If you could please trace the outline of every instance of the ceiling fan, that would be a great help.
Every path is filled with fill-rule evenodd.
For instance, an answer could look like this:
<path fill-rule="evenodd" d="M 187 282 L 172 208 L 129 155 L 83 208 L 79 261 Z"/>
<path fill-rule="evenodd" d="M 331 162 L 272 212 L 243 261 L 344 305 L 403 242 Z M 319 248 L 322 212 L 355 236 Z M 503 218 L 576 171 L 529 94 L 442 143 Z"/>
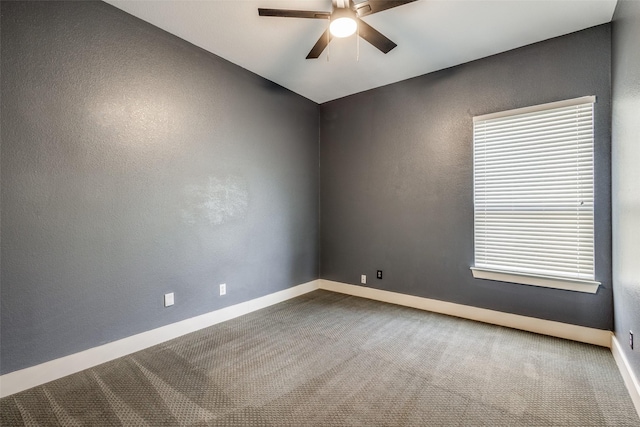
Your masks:
<path fill-rule="evenodd" d="M 258 16 L 297 18 L 324 19 L 330 21 L 330 26 L 320 37 L 305 59 L 315 59 L 319 57 L 333 37 L 348 37 L 358 31 L 358 35 L 385 54 L 398 45 L 359 18 L 361 18 L 385 10 L 416 1 L 417 0 L 367 0 L 356 3 L 352 0 L 333 0 L 333 12 L 294 10 L 258 8 Z"/>

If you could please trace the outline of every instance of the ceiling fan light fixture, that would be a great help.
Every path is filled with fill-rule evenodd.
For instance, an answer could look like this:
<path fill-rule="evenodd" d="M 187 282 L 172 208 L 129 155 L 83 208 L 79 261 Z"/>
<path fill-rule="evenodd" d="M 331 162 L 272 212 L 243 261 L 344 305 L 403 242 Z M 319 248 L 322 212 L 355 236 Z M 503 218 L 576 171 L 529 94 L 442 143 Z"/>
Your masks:
<path fill-rule="evenodd" d="M 332 14 L 329 29 L 331 33 L 334 37 L 342 38 L 350 36 L 356 32 L 357 27 L 357 23 L 355 19 L 355 13 L 347 8 L 339 9 Z"/>
<path fill-rule="evenodd" d="M 330 25 L 330 30 L 331 34 L 335 37 L 342 38 L 350 36 L 355 33 L 357 28 L 357 24 L 355 20 L 349 17 L 342 17 L 332 21 Z"/>

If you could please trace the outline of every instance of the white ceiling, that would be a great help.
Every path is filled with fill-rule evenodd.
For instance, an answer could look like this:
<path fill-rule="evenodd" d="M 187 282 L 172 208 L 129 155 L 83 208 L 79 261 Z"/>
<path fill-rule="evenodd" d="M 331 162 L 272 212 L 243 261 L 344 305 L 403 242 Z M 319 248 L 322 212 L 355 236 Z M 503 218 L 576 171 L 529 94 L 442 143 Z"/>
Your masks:
<path fill-rule="evenodd" d="M 327 101 L 456 65 L 529 44 L 611 21 L 617 0 L 421 0 L 368 16 L 364 20 L 399 45 L 386 56 L 360 38 L 358 60 L 356 60 L 357 38 L 333 39 L 318 60 L 304 59 L 328 24 L 323 20 L 288 18 L 258 17 L 257 7 L 271 8 L 331 11 L 331 0 L 223 0 L 195 1 L 155 0 L 151 1 L 107 0 L 110 4 L 318 103 Z"/>

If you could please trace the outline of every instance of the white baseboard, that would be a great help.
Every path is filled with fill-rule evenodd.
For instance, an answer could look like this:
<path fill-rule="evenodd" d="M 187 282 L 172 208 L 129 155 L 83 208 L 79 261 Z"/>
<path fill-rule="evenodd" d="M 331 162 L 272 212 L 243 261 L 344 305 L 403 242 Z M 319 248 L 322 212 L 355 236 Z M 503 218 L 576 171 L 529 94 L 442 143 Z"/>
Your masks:
<path fill-rule="evenodd" d="M 640 387 L 615 339 L 609 331 L 590 328 L 485 309 L 453 303 L 319 279 L 255 299 L 138 334 L 31 367 L 0 376 L 0 398 L 46 383 L 181 336 L 299 296 L 317 289 L 322 289 L 459 317 L 597 345 L 608 347 L 613 346 L 612 351 L 636 407 L 640 414 Z"/>
<path fill-rule="evenodd" d="M 612 353 L 633 402 L 639 417 L 640 415 L 640 382 L 634 373 L 623 351 L 620 343 L 614 335 L 612 338 L 612 343 L 611 347 Z"/>
<path fill-rule="evenodd" d="M 463 318 L 561 338 L 597 345 L 610 348 L 612 332 L 608 331 L 508 313 L 448 302 L 393 292 L 320 279 L 319 287 L 322 289 L 380 301 L 419 309 Z"/>
<path fill-rule="evenodd" d="M 251 300 L 141 333 L 34 366 L 0 376 L 0 398 L 43 384 L 144 349 L 178 337 L 243 315 L 284 301 L 318 289 L 318 279 L 300 285 Z"/>

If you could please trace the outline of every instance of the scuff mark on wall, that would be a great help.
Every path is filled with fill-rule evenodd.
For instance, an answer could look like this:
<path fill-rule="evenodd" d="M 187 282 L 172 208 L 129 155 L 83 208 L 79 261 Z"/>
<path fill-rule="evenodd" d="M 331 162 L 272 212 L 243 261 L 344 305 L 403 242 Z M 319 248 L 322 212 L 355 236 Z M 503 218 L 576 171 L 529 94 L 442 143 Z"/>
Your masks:
<path fill-rule="evenodd" d="M 190 225 L 202 224 L 219 225 L 234 219 L 244 218 L 248 208 L 248 187 L 244 178 L 236 175 L 229 175 L 222 177 L 210 176 L 206 185 L 189 185 L 185 187 L 184 192 L 186 196 L 186 207 L 181 210 L 181 217 L 184 222 Z"/>

